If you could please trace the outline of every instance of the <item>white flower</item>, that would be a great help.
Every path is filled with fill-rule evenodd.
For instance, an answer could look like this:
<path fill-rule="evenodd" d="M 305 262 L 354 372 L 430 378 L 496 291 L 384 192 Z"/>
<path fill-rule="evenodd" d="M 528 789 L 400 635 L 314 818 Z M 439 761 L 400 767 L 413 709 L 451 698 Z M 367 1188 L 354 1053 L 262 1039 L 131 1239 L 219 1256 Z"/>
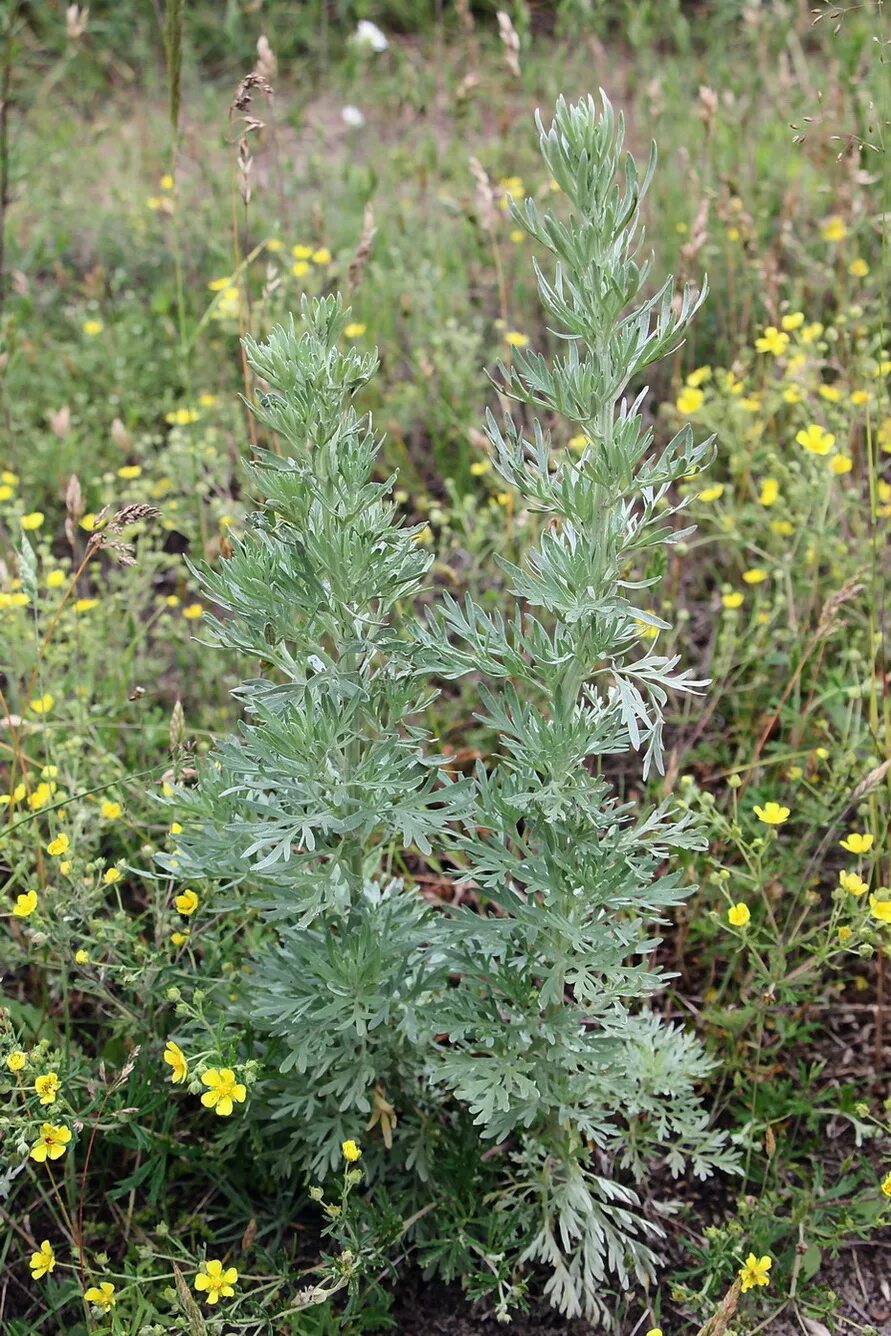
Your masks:
<path fill-rule="evenodd" d="M 374 23 L 368 20 L 360 20 L 357 25 L 357 29 L 351 40 L 359 46 L 365 48 L 376 53 L 386 50 L 389 44 L 387 38 L 381 29 Z"/>
<path fill-rule="evenodd" d="M 353 105 L 345 105 L 341 111 L 341 119 L 348 126 L 356 128 L 361 128 L 365 123 L 365 119 L 364 115 L 360 109 Z"/>

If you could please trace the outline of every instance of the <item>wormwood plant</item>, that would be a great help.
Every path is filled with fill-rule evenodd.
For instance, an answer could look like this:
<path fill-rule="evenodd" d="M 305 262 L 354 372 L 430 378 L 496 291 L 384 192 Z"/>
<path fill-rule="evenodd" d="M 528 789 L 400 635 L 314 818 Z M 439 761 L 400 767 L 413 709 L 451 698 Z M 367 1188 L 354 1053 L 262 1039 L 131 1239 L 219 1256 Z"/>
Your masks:
<path fill-rule="evenodd" d="M 532 426 L 487 417 L 494 468 L 546 522 L 520 566 L 504 562 L 505 612 L 441 596 L 421 618 L 412 608 L 432 561 L 391 502 L 392 479 L 377 481 L 379 439 L 352 401 L 375 371 L 375 357 L 337 348 L 348 315 L 337 298 L 303 303 L 301 317 L 246 352 L 266 388 L 255 411 L 282 443 L 283 454 L 261 453 L 250 474 L 264 501 L 224 564 L 201 575 L 221 615 L 208 623 L 214 643 L 255 656 L 266 674 L 238 688 L 245 721 L 176 800 L 183 831 L 176 876 L 225 879 L 269 924 L 247 982 L 251 1023 L 264 1038 L 267 1079 L 254 1100 L 283 1128 L 290 1165 L 319 1176 L 337 1161 L 341 1139 L 367 1133 L 365 1168 L 410 1202 L 420 1179 L 436 1201 L 438 1169 L 472 1118 L 477 1148 L 494 1145 L 498 1180 L 488 1202 L 514 1279 L 534 1262 L 548 1268 L 547 1294 L 565 1313 L 610 1319 L 606 1287 L 652 1276 L 660 1227 L 635 1190 L 660 1162 L 674 1175 L 733 1164 L 695 1094 L 710 1064 L 694 1037 L 658 1019 L 646 1002 L 665 982 L 655 954 L 665 913 L 693 890 L 667 862 L 672 851 L 706 844 L 689 816 L 619 801 L 603 770 L 605 758 L 641 752 L 644 774 L 662 767 L 662 723 L 668 693 L 703 687 L 656 648 L 663 621 L 646 607 L 646 593 L 659 581 L 666 546 L 686 536 L 672 486 L 702 468 L 713 447 L 684 428 L 660 451 L 642 417 L 646 391 L 628 390 L 648 365 L 677 347 L 705 292 L 675 295 L 670 277 L 650 296 L 639 211 L 656 159 L 641 177 L 623 146 L 623 125 L 606 100 L 559 105 L 540 145 L 547 169 L 569 203 L 561 218 L 528 200 L 513 213 L 552 259 L 535 273 L 560 352 L 550 360 L 527 349 L 499 368 L 502 394 L 524 406 Z M 442 682 L 472 674 L 494 751 L 467 778 L 454 777 L 419 722 Z M 430 908 L 405 872 L 421 858 L 447 860 L 474 895 L 472 906 Z M 430 1228 L 418 1228 L 429 1262 L 453 1273 L 469 1269 L 469 1230 Z M 584 436 L 581 454 L 557 446 L 534 410 Z"/>

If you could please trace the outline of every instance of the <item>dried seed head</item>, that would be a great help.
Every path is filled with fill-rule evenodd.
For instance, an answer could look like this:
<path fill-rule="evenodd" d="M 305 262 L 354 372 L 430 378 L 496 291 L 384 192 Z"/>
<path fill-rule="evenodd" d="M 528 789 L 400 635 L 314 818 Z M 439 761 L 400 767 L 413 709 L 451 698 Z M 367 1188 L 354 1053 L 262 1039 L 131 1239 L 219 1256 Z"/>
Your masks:
<path fill-rule="evenodd" d="M 142 503 L 132 503 L 125 506 L 113 515 L 108 524 L 108 529 L 115 532 L 120 532 L 123 528 L 146 519 L 156 519 L 162 512 L 155 507 Z"/>
<path fill-rule="evenodd" d="M 257 61 L 255 67 L 255 73 L 269 86 L 277 75 L 277 61 L 266 36 L 261 34 L 257 42 Z"/>
<path fill-rule="evenodd" d="M 90 12 L 88 7 L 81 8 L 78 4 L 69 4 L 66 10 L 66 35 L 69 40 L 74 41 L 78 40 L 86 30 Z"/>
<path fill-rule="evenodd" d="M 498 10 L 497 17 L 500 37 L 505 50 L 505 61 L 510 72 L 514 77 L 519 78 L 521 74 L 519 59 L 520 40 L 509 15 L 504 11 Z"/>
<path fill-rule="evenodd" d="M 480 225 L 484 231 L 490 234 L 494 231 L 496 222 L 495 199 L 494 192 L 489 178 L 481 164 L 475 157 L 470 157 L 469 162 L 470 169 L 475 179 L 477 188 L 476 193 Z"/>
<path fill-rule="evenodd" d="M 363 215 L 363 223 L 358 245 L 355 253 L 349 264 L 348 271 L 348 285 L 351 290 L 355 288 L 361 278 L 371 253 L 372 245 L 376 232 L 373 209 L 370 203 L 366 203 Z"/>

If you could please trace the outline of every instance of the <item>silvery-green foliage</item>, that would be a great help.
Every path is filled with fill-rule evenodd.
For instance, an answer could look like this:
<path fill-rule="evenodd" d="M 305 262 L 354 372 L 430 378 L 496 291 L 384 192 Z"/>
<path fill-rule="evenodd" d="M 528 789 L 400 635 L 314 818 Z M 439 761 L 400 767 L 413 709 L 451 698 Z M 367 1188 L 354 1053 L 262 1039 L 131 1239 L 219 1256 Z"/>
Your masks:
<path fill-rule="evenodd" d="M 251 482 L 265 500 L 224 562 L 199 574 L 220 615 L 205 619 L 208 642 L 254 656 L 266 674 L 237 688 L 244 715 L 240 732 L 217 746 L 196 787 L 179 791 L 175 803 L 186 828 L 176 858 L 177 876 L 213 878 L 238 887 L 275 926 L 278 943 L 257 961 L 248 999 L 249 1020 L 271 1039 L 270 1060 L 283 1078 L 266 1091 L 273 1115 L 289 1135 L 287 1161 L 320 1174 L 338 1162 L 341 1139 L 359 1134 L 374 1109 L 375 1089 L 405 1110 L 426 1103 L 434 998 L 446 985 L 445 964 L 423 899 L 401 885 L 389 869 L 394 852 L 408 846 L 430 854 L 464 787 L 449 780 L 418 723 L 432 697 L 409 658 L 413 647 L 394 633 L 393 613 L 419 590 L 432 559 L 413 529 L 396 520 L 391 480 L 375 478 L 380 441 L 351 400 L 376 369 L 376 357 L 335 350 L 349 317 L 338 297 L 303 303 L 301 323 L 276 329 L 262 347 L 246 339 L 247 356 L 268 387 L 255 411 L 284 444 L 283 454 L 262 453 L 251 469 Z"/>
<path fill-rule="evenodd" d="M 544 163 L 570 205 L 563 221 L 528 199 L 513 215 L 551 256 L 537 271 L 540 296 L 561 349 L 553 359 L 522 349 L 499 371 L 498 384 L 506 399 L 565 418 L 587 442 L 580 456 L 557 448 L 537 418 L 529 428 L 489 415 L 487 426 L 495 468 L 547 522 L 521 565 L 502 562 L 514 608 L 496 614 L 446 598 L 416 635 L 428 668 L 442 677 L 479 676 L 480 718 L 499 739 L 498 755 L 477 766 L 471 804 L 456 838 L 467 877 L 479 890 L 481 908 L 456 912 L 448 946 L 461 984 L 443 998 L 449 1041 L 442 1054 L 442 1076 L 473 1115 L 482 1137 L 523 1148 L 506 1156 L 502 1209 L 509 1206 L 525 1244 L 521 1255 L 551 1268 L 547 1292 L 564 1313 L 605 1317 L 602 1289 L 609 1274 L 623 1286 L 652 1272 L 655 1227 L 642 1218 L 636 1193 L 604 1176 L 599 1166 L 620 1168 L 639 1182 L 656 1159 L 675 1173 L 731 1166 L 720 1135 L 709 1132 L 694 1087 L 711 1066 L 695 1039 L 657 1020 L 645 1002 L 665 981 L 654 957 L 665 912 L 691 892 L 671 863 L 675 850 L 704 848 L 703 833 L 667 804 L 647 812 L 620 802 L 602 773 L 602 757 L 641 751 L 644 771 L 662 768 L 663 711 L 669 692 L 695 692 L 703 687 L 641 631 L 666 624 L 640 605 L 659 576 L 647 574 L 653 553 L 690 533 L 672 518 L 686 503 L 675 498 L 675 484 L 703 467 L 713 450 L 686 426 L 658 451 L 642 414 L 646 390 L 629 399 L 627 386 L 648 364 L 677 347 L 706 290 L 675 295 L 670 277 L 650 296 L 642 295 L 651 262 L 640 262 L 640 206 L 655 164 L 653 155 L 643 179 L 622 147 L 623 126 L 604 97 L 600 111 L 591 98 L 572 107 L 560 100 L 551 128 L 540 127 Z"/>
<path fill-rule="evenodd" d="M 640 260 L 640 206 L 655 163 L 641 177 L 622 147 L 623 126 L 606 100 L 558 104 L 553 126 L 540 132 L 543 160 L 569 203 L 559 217 L 528 200 L 513 213 L 551 258 L 537 270 L 540 295 L 561 352 L 551 359 L 525 349 L 499 370 L 499 390 L 531 419 L 487 418 L 494 467 L 547 522 L 520 564 L 501 562 L 508 591 L 501 612 L 442 596 L 421 619 L 411 611 L 432 559 L 394 510 L 391 479 L 379 480 L 379 439 L 352 399 L 375 372 L 375 357 L 337 349 L 348 316 L 337 297 L 303 303 L 300 320 L 245 348 L 265 388 L 255 411 L 281 441 L 282 454 L 261 453 L 250 474 L 263 503 L 223 564 L 199 573 L 220 614 L 205 623 L 209 642 L 253 656 L 263 674 L 237 689 L 245 719 L 175 799 L 185 829 L 176 858 L 177 876 L 214 878 L 265 916 L 268 944 L 252 965 L 249 1019 L 266 1046 L 265 1104 L 286 1142 L 284 1162 L 318 1175 L 337 1160 L 341 1138 L 360 1134 L 386 1101 L 400 1118 L 389 1150 L 370 1133 L 363 1165 L 414 1209 L 423 1183 L 448 1213 L 449 1184 L 435 1181 L 450 1136 L 466 1137 L 470 1118 L 501 1177 L 490 1199 L 500 1308 L 533 1265 L 548 1270 L 547 1295 L 564 1312 L 609 1321 L 609 1291 L 652 1276 L 660 1230 L 635 1190 L 659 1162 L 672 1174 L 733 1166 L 720 1134 L 710 1131 L 695 1088 L 711 1066 L 696 1039 L 656 1018 L 647 1001 L 665 982 L 655 956 L 666 914 L 692 891 L 672 862 L 676 851 L 704 848 L 704 834 L 668 803 L 646 810 L 619 800 L 603 771 L 604 757 L 639 752 L 644 773 L 661 769 L 663 713 L 669 694 L 703 689 L 641 629 L 667 625 L 647 607 L 661 550 L 685 537 L 675 485 L 707 463 L 712 447 L 685 427 L 659 450 L 642 414 L 646 391 L 628 392 L 647 365 L 676 347 L 705 292 L 676 294 L 669 278 L 650 297 L 649 262 Z M 420 720 L 435 693 L 431 683 L 470 675 L 477 687 L 480 720 L 498 747 L 465 781 L 450 776 Z M 453 862 L 476 893 L 474 908 L 434 910 L 393 872 L 403 847 Z M 556 445 L 533 413 L 562 417 L 588 441 L 580 455 Z M 455 1247 L 429 1214 L 417 1228 L 420 1243 L 456 1270 Z M 468 1272 L 493 1243 L 474 1247 L 465 1223 Z"/>

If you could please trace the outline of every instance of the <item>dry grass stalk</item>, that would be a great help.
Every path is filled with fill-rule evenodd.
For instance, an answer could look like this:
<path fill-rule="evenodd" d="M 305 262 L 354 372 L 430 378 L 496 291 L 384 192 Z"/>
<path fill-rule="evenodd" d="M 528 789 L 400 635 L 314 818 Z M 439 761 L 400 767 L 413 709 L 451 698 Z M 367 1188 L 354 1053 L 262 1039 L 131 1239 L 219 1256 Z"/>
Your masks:
<path fill-rule="evenodd" d="M 371 204 L 367 203 L 364 208 L 362 229 L 356 251 L 349 264 L 348 271 L 348 288 L 352 291 L 358 284 L 366 267 L 372 249 L 373 241 L 377 231 L 374 220 L 374 212 Z"/>
<path fill-rule="evenodd" d="M 499 10 L 497 16 L 500 37 L 504 47 L 505 61 L 508 69 L 515 78 L 520 79 L 521 71 L 519 59 L 520 40 L 509 15 L 505 11 Z"/>

